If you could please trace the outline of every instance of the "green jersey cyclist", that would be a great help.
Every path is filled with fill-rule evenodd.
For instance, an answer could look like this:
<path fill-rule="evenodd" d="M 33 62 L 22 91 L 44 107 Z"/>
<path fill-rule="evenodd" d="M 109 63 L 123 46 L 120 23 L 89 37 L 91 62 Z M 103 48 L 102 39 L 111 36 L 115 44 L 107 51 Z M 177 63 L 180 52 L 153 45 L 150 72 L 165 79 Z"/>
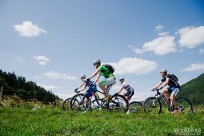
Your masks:
<path fill-rule="evenodd" d="M 104 79 L 98 83 L 98 85 L 101 89 L 103 92 L 105 96 L 105 99 L 108 98 L 112 97 L 108 94 L 108 93 L 106 89 L 106 86 L 108 86 L 115 83 L 116 81 L 116 79 L 114 75 L 105 65 L 101 65 L 101 61 L 98 59 L 94 61 L 93 64 L 94 66 L 97 70 L 90 76 L 89 80 L 94 77 L 98 74 L 98 76 L 94 82 L 95 83 L 97 83 L 101 76 L 103 76 L 106 78 Z"/>

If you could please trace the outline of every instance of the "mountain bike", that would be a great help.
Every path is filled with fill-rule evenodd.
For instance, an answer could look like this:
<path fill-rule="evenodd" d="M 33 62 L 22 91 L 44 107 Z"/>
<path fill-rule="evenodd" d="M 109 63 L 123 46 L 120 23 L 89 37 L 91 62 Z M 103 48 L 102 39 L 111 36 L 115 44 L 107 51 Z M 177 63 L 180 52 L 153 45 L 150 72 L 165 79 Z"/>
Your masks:
<path fill-rule="evenodd" d="M 151 113 L 156 113 L 160 114 L 162 111 L 162 105 L 167 107 L 169 112 L 170 112 L 174 111 L 174 107 L 171 103 L 170 99 L 166 100 L 165 96 L 160 92 L 159 93 L 160 89 L 154 89 L 152 90 L 157 92 L 156 93 L 155 97 L 150 97 L 145 100 L 143 106 L 144 112 Z M 184 114 L 192 114 L 193 112 L 193 107 L 191 102 L 186 98 L 182 97 L 179 97 L 175 99 L 176 105 L 177 103 L 178 111 Z"/>
<path fill-rule="evenodd" d="M 98 94 L 99 93 L 105 94 L 103 92 L 97 91 L 96 93 L 92 92 L 92 96 L 90 98 L 86 99 L 85 100 L 85 95 L 80 93 L 72 97 L 70 104 L 70 108 L 74 111 L 82 112 L 83 111 L 89 110 L 104 109 L 108 111 L 121 112 L 126 113 L 128 110 L 129 106 L 128 101 L 124 96 L 117 94 L 115 94 L 109 97 L 109 99 L 105 100 L 105 98 L 100 98 Z M 114 83 L 106 87 L 107 92 L 109 92 L 110 88 L 112 87 Z"/>

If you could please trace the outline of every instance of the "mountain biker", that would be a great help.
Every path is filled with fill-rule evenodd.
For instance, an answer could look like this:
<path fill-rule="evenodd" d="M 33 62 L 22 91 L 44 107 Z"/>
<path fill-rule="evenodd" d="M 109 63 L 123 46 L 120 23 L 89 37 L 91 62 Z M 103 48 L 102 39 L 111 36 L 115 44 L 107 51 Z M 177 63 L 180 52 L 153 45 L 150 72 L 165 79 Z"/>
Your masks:
<path fill-rule="evenodd" d="M 78 93 L 82 91 L 86 90 L 87 86 L 88 88 L 85 94 L 84 94 L 86 99 L 85 100 L 86 104 L 88 102 L 88 98 L 90 97 L 97 92 L 97 88 L 93 81 L 90 81 L 90 79 L 87 83 L 86 76 L 87 75 L 82 74 L 80 77 L 82 81 L 82 82 L 75 90 L 76 93 Z M 84 88 L 82 90 L 78 91 L 79 88 L 83 87 L 84 85 Z"/>
<path fill-rule="evenodd" d="M 158 89 L 160 89 L 164 88 L 167 84 L 169 87 L 164 89 L 166 90 L 163 91 L 163 95 L 164 95 L 166 100 L 168 100 L 168 93 L 171 93 L 170 97 L 171 103 L 171 105 L 172 103 L 174 107 L 174 111 L 171 112 L 174 114 L 178 113 L 178 109 L 175 101 L 175 98 L 180 89 L 180 86 L 178 82 L 173 80 L 170 74 L 167 74 L 167 70 L 166 69 L 162 69 L 161 68 L 160 73 L 162 77 L 161 81 L 155 86 L 156 89 L 164 82 L 163 86 Z"/>
<path fill-rule="evenodd" d="M 106 78 L 104 79 L 98 83 L 99 88 L 100 87 L 104 94 L 106 100 L 107 99 L 111 97 L 107 92 L 106 88 L 105 87 L 112 84 L 116 82 L 116 79 L 114 75 L 108 68 L 103 65 L 101 65 L 101 61 L 98 59 L 94 61 L 93 64 L 96 69 L 98 69 L 87 79 L 90 79 L 94 77 L 98 74 L 98 76 L 94 82 L 95 83 L 97 83 L 101 76 L 103 76 Z"/>
<path fill-rule="evenodd" d="M 120 94 L 123 89 L 124 89 L 128 92 L 124 93 L 124 95 L 127 99 L 129 102 L 130 100 L 134 94 L 134 90 L 130 85 L 126 83 L 124 78 L 122 77 L 120 78 L 119 79 L 119 80 L 122 85 L 122 87 L 118 90 L 118 94 Z"/>

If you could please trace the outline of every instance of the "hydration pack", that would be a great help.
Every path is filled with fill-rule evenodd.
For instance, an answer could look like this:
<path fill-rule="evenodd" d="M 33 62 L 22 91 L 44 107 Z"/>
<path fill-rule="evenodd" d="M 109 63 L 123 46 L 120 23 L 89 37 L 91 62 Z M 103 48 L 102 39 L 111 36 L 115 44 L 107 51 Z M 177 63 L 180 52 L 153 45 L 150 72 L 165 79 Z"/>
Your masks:
<path fill-rule="evenodd" d="M 102 66 L 104 66 L 109 69 L 110 74 L 111 73 L 114 73 L 115 70 L 113 66 L 109 64 L 105 64 Z"/>
<path fill-rule="evenodd" d="M 172 74 L 170 74 L 170 78 L 174 81 L 178 82 L 178 79 L 176 75 Z"/>

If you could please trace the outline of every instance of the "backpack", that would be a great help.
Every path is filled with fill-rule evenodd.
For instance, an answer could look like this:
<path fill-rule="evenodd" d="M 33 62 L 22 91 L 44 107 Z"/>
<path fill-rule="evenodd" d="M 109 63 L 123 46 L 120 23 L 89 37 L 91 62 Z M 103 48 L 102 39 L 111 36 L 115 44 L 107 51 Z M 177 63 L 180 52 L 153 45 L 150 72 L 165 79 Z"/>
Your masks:
<path fill-rule="evenodd" d="M 108 68 L 110 73 L 114 73 L 115 70 L 114 67 L 109 64 L 105 64 L 102 66 L 106 66 L 104 67 Z"/>
<path fill-rule="evenodd" d="M 176 75 L 172 74 L 170 74 L 170 78 L 174 81 L 178 82 L 178 79 Z"/>

